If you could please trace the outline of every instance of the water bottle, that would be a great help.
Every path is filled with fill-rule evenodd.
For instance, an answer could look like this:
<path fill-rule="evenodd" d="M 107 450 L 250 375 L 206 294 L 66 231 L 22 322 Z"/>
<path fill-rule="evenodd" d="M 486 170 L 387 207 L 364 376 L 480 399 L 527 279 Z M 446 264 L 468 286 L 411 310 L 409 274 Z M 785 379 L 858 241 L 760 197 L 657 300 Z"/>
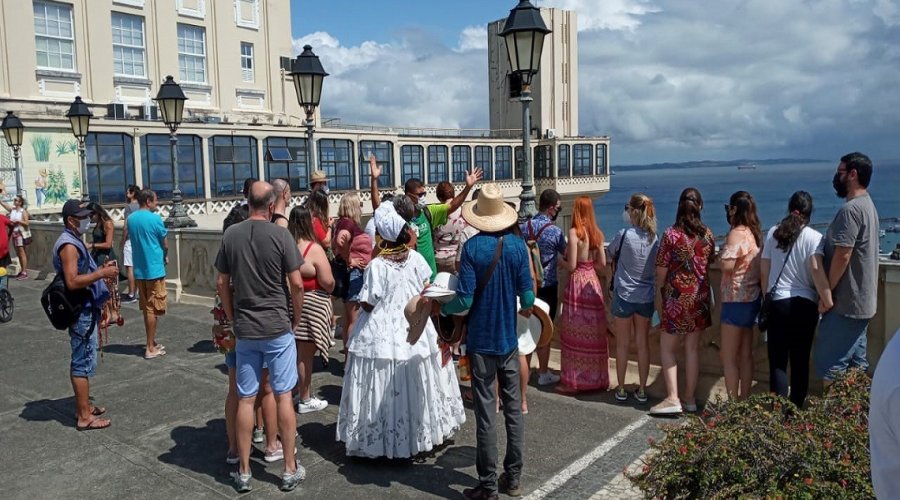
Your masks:
<path fill-rule="evenodd" d="M 471 376 L 469 368 L 469 359 L 466 355 L 466 346 L 462 345 L 460 348 L 460 356 L 457 367 L 458 369 L 458 377 L 460 381 L 467 381 L 471 380 Z"/>

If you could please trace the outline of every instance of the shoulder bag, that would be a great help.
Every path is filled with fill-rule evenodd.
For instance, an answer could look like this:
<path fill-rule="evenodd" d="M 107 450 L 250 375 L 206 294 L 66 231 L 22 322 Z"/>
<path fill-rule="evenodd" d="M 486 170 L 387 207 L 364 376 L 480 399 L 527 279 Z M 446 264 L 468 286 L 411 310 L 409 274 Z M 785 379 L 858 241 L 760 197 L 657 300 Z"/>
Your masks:
<path fill-rule="evenodd" d="M 774 292 L 778 284 L 786 266 L 788 260 L 796 243 L 796 241 L 791 246 L 786 256 L 782 268 L 773 284 L 763 298 L 757 318 L 757 324 L 760 331 L 764 332 L 768 330 L 772 305 L 774 298 Z"/>

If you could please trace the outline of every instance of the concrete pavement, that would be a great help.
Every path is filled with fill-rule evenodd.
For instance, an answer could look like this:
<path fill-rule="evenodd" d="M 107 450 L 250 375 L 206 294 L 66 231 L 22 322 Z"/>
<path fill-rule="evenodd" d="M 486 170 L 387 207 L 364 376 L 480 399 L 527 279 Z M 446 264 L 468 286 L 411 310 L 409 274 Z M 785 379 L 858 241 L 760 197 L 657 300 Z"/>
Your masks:
<path fill-rule="evenodd" d="M 106 406 L 113 423 L 110 429 L 85 432 L 75 431 L 73 400 L 68 374 L 70 352 L 68 334 L 53 329 L 39 307 L 39 295 L 47 281 L 31 280 L 9 284 L 16 301 L 13 322 L 0 325 L 0 469 L 3 498 L 223 498 L 239 496 L 229 483 L 228 472 L 234 469 L 224 463 L 226 450 L 223 411 L 227 380 L 222 356 L 214 350 L 211 340 L 212 319 L 207 306 L 171 304 L 169 313 L 159 321 L 159 341 L 167 346 L 168 355 L 150 361 L 143 359 L 144 328 L 135 304 L 123 306 L 126 326 L 110 328 L 110 340 L 91 387 L 96 404 Z M 523 492 L 533 498 L 588 498 L 599 492 L 631 497 L 620 471 L 644 453 L 648 436 L 660 437 L 656 421 L 645 418 L 645 406 L 615 404 L 612 392 L 575 397 L 562 396 L 532 385 L 529 389 L 529 413 L 526 417 L 526 462 L 522 480 Z M 335 421 L 342 386 L 336 349 L 327 368 L 319 367 L 313 377 L 314 390 L 331 404 L 325 411 L 298 416 L 300 459 L 308 472 L 307 478 L 291 496 L 312 495 L 316 498 L 461 498 L 462 489 L 476 485 L 474 415 L 469 407 L 466 423 L 452 442 L 422 460 L 393 461 L 346 458 L 342 444 L 335 441 Z M 278 489 L 282 464 L 265 464 L 258 448 L 253 457 L 254 491 L 247 496 L 254 498 L 285 497 Z M 500 428 L 501 455 L 505 438 Z"/>

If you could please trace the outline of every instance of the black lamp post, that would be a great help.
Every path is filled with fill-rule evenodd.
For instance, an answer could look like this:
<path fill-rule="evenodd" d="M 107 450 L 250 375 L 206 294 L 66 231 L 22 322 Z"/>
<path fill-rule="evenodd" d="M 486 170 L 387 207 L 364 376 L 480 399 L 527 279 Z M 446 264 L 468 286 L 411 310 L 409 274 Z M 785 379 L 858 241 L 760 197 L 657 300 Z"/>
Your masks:
<path fill-rule="evenodd" d="M 310 172 L 316 170 L 318 162 L 314 138 L 314 113 L 320 102 L 322 87 L 324 79 L 328 74 L 324 69 L 318 57 L 313 53 L 311 45 L 305 45 L 301 54 L 293 61 L 291 73 L 297 96 L 298 102 L 305 112 L 309 155 L 310 159 Z"/>
<path fill-rule="evenodd" d="M 2 129 L 6 142 L 13 152 L 14 161 L 16 172 L 16 179 L 19 196 L 25 197 L 24 183 L 22 171 L 20 167 L 20 150 L 23 140 L 24 126 L 20 119 L 11 111 L 7 111 L 7 115 L 0 125 L 0 129 Z"/>
<path fill-rule="evenodd" d="M 196 227 L 197 223 L 188 214 L 182 200 L 182 193 L 179 186 L 179 171 L 177 159 L 177 138 L 176 131 L 182 120 L 184 108 L 184 104 L 187 99 L 179 85 L 174 80 L 170 74 L 160 87 L 157 97 L 155 98 L 163 121 L 170 131 L 170 145 L 174 184 L 172 204 L 169 214 L 165 221 L 166 227 L 173 228 Z"/>
<path fill-rule="evenodd" d="M 80 96 L 77 96 L 72 104 L 66 116 L 69 118 L 72 131 L 78 142 L 78 146 L 82 178 L 81 187 L 83 203 L 89 201 L 88 186 L 88 181 L 86 169 L 86 162 L 85 139 L 89 131 L 90 120 L 93 116 L 89 108 L 82 100 Z"/>
<path fill-rule="evenodd" d="M 512 9 L 499 36 L 503 37 L 506 45 L 511 71 L 521 76 L 522 88 L 520 99 L 523 107 L 523 174 L 519 213 L 520 222 L 536 214 L 530 135 L 531 131 L 529 106 L 532 101 L 530 86 L 533 76 L 539 71 L 541 55 L 545 36 L 551 32 L 546 26 L 538 9 L 527 0 L 521 0 L 516 7 Z"/>

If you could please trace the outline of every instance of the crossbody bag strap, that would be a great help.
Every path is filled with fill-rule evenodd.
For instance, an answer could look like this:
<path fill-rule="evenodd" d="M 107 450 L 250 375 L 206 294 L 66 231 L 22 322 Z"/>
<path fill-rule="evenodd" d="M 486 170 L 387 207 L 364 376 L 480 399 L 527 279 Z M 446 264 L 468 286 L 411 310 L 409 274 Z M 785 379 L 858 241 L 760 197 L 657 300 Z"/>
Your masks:
<path fill-rule="evenodd" d="M 619 243 L 615 257 L 612 260 L 612 278 L 615 278 L 615 274 L 617 270 L 617 264 L 620 257 L 623 244 L 628 232 L 630 228 L 626 228 Z"/>
<path fill-rule="evenodd" d="M 786 256 L 782 267 L 775 281 L 772 285 L 768 293 L 770 294 L 774 292 L 781 278 L 786 266 L 788 260 L 796 244 L 796 240 L 792 244 Z"/>
<path fill-rule="evenodd" d="M 476 289 L 473 295 L 473 306 L 476 299 L 480 296 L 488 282 L 489 282 L 502 254 L 503 240 L 504 236 L 501 236 L 498 241 L 493 257 L 493 259 L 487 271 L 476 284 Z"/>

